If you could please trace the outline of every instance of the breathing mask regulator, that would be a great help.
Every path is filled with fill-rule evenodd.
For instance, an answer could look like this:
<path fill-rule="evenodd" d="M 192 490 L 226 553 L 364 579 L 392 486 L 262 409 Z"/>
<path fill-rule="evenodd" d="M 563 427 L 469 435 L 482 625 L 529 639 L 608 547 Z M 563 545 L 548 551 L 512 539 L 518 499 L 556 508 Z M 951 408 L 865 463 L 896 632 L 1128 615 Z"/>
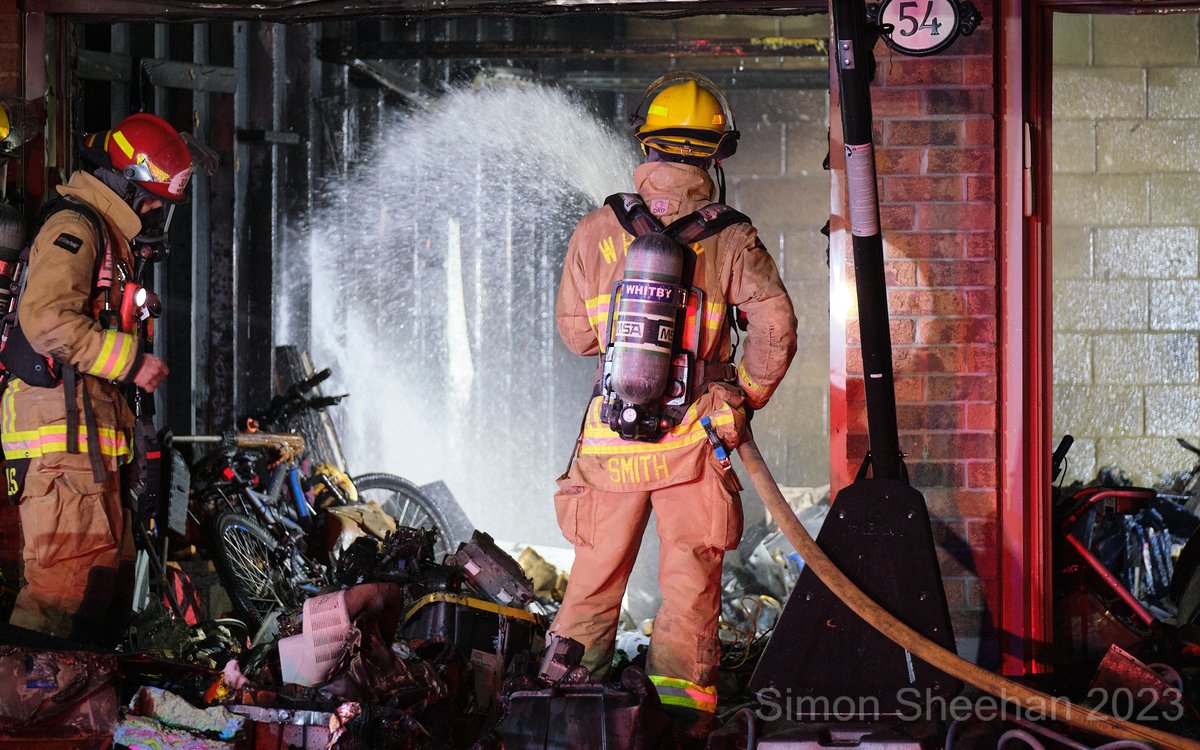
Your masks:
<path fill-rule="evenodd" d="M 130 241 L 134 254 L 142 263 L 156 263 L 166 259 L 170 254 L 169 229 L 176 205 L 172 203 L 165 203 L 149 210 L 143 211 L 142 204 L 151 197 L 143 191 L 137 189 L 140 195 L 136 196 L 132 205 L 141 218 L 141 231 Z"/>

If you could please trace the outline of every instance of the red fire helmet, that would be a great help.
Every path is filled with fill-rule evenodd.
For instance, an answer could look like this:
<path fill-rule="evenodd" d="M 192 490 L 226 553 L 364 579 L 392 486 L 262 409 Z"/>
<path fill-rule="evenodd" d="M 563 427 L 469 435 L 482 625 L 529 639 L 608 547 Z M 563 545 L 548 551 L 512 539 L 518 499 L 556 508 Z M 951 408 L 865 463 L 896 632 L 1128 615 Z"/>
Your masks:
<path fill-rule="evenodd" d="M 102 147 L 109 157 L 113 168 L 129 181 L 137 184 L 155 196 L 167 202 L 177 202 L 186 199 L 186 187 L 192 171 L 192 158 L 187 145 L 179 133 L 167 122 L 152 114 L 139 113 L 128 116 L 109 132 L 90 136 L 85 142 L 87 146 L 97 146 L 96 140 L 103 137 Z"/>

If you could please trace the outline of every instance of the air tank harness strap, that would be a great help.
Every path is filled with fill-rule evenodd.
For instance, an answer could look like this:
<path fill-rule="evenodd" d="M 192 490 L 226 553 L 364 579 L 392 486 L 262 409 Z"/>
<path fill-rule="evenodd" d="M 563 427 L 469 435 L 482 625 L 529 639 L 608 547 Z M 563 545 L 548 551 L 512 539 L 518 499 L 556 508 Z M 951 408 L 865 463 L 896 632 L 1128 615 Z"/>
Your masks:
<path fill-rule="evenodd" d="M 627 232 L 636 238 L 651 232 L 662 232 L 664 228 L 660 220 L 651 213 L 640 196 L 635 193 L 617 193 L 607 197 L 605 203 L 613 212 L 618 221 Z"/>
<path fill-rule="evenodd" d="M 717 234 L 730 226 L 741 223 L 752 224 L 750 218 L 739 211 L 721 203 L 711 203 L 674 221 L 664 229 L 666 234 L 685 246 Z"/>
<path fill-rule="evenodd" d="M 66 446 L 68 454 L 79 454 L 78 436 L 79 415 L 75 392 L 78 383 L 82 395 L 88 454 L 94 480 L 98 483 L 106 483 L 107 476 L 100 450 L 100 440 L 93 407 L 86 383 L 79 383 L 79 371 L 70 365 L 62 369 L 66 414 Z"/>
<path fill-rule="evenodd" d="M 731 361 L 701 360 L 697 362 L 696 375 L 697 391 L 703 391 L 709 383 L 719 382 L 734 383 L 737 379 L 737 366 Z"/>
<path fill-rule="evenodd" d="M 651 232 L 662 232 L 676 241 L 686 246 L 714 235 L 735 224 L 752 222 L 748 216 L 722 203 L 712 203 L 683 216 L 666 227 L 647 207 L 640 195 L 633 193 L 617 193 L 606 198 L 605 203 L 613 212 L 621 226 L 635 238 Z"/>

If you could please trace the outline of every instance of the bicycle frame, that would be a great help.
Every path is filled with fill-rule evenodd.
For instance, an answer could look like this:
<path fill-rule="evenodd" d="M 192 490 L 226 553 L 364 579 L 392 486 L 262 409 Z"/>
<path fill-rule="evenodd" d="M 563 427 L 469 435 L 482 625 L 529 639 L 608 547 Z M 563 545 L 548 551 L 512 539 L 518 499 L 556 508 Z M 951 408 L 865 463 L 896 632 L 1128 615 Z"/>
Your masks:
<path fill-rule="evenodd" d="M 1060 527 L 1062 535 L 1087 569 L 1101 580 L 1107 588 L 1121 600 L 1131 611 L 1134 617 L 1145 625 L 1150 627 L 1155 621 L 1155 617 L 1134 596 L 1073 533 L 1073 527 L 1088 511 L 1101 501 L 1114 500 L 1114 513 L 1123 514 L 1135 512 L 1147 506 L 1156 496 L 1155 490 L 1143 488 L 1112 488 L 1090 487 L 1081 491 L 1074 496 L 1080 500 L 1065 517 Z"/>
<path fill-rule="evenodd" d="M 210 444 L 246 450 L 270 450 L 278 456 L 272 465 L 272 474 L 265 492 L 254 488 L 231 466 L 233 459 L 215 464 L 223 469 L 222 481 L 214 482 L 212 486 L 230 509 L 244 511 L 259 521 L 280 541 L 294 542 L 305 534 L 303 522 L 314 517 L 314 511 L 308 503 L 303 486 L 303 475 L 297 461 L 304 451 L 305 443 L 303 436 L 287 433 L 237 433 L 221 436 L 208 435 L 180 436 L 174 438 L 175 443 Z M 279 501 L 285 489 L 288 495 L 286 504 Z M 223 484 L 237 491 L 229 494 Z M 290 512 L 295 512 L 296 521 L 289 517 Z"/>

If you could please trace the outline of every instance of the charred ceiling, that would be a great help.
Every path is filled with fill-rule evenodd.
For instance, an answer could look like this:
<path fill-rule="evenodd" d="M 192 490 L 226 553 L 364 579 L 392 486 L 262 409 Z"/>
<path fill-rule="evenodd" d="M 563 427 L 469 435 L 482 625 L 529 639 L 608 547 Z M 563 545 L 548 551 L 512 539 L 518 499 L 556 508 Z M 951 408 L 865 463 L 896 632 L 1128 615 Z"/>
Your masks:
<path fill-rule="evenodd" d="M 664 18 L 721 13 L 786 15 L 825 12 L 826 4 L 817 0 L 525 0 L 278 0 L 198 2 L 187 0 L 160 0 L 156 2 L 129 0 L 29 0 L 24 4 L 28 11 L 86 17 L 97 20 L 180 20 L 253 19 L 285 22 L 368 16 L 418 18 L 468 16 L 541 16 L 590 13 L 622 13 Z"/>

